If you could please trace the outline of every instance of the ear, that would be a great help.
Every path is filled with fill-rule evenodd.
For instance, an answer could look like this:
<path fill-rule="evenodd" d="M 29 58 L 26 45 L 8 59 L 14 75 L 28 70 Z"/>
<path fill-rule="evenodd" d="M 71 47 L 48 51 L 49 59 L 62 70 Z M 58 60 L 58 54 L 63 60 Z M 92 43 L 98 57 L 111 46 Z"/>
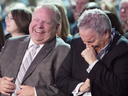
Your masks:
<path fill-rule="evenodd" d="M 110 32 L 106 29 L 104 35 L 105 33 L 105 36 L 106 38 L 110 38 L 111 36 Z"/>
<path fill-rule="evenodd" d="M 57 24 L 56 27 L 57 31 L 59 29 L 60 25 L 61 24 Z"/>

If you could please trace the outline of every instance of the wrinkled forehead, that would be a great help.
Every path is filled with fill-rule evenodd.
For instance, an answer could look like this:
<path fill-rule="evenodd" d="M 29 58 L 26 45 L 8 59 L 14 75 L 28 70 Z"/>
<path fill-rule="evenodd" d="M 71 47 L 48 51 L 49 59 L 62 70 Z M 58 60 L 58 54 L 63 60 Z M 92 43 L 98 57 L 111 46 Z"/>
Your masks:
<path fill-rule="evenodd" d="M 46 10 L 49 14 L 50 13 L 54 14 L 54 11 L 49 8 L 45 7 L 37 7 L 33 13 L 34 14 L 40 12 L 43 14 L 44 10 L 46 13 Z"/>
<path fill-rule="evenodd" d="M 45 15 L 45 17 L 50 19 L 51 18 L 52 20 L 55 15 L 54 11 L 51 10 L 47 8 L 43 7 L 36 9 L 33 14 L 32 19 L 34 17 L 38 17 L 42 18 L 42 15 L 44 17 Z"/>

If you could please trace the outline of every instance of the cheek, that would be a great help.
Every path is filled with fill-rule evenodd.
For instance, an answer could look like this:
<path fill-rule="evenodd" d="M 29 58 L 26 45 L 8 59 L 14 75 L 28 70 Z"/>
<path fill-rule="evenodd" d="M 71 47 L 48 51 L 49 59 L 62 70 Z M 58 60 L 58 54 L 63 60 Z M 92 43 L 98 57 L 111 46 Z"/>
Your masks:
<path fill-rule="evenodd" d="M 98 49 L 100 45 L 98 44 L 100 43 L 93 43 L 92 45 L 94 49 Z"/>
<path fill-rule="evenodd" d="M 9 24 L 11 27 L 16 29 L 17 27 L 16 23 L 14 22 L 10 22 Z"/>
<path fill-rule="evenodd" d="M 10 27 L 13 29 L 18 29 L 17 25 L 15 23 L 11 23 L 13 24 L 10 24 Z"/>
<path fill-rule="evenodd" d="M 51 27 L 49 31 L 48 30 L 48 34 L 50 37 L 54 37 L 56 35 L 57 31 L 54 27 Z"/>
<path fill-rule="evenodd" d="M 29 32 L 33 31 L 32 30 L 32 24 L 30 22 L 29 28 Z"/>
<path fill-rule="evenodd" d="M 127 15 L 127 19 L 128 17 L 128 9 L 126 13 Z"/>
<path fill-rule="evenodd" d="M 31 21 L 30 26 L 32 28 L 37 25 L 37 23 L 33 21 Z"/>
<path fill-rule="evenodd" d="M 18 29 L 18 27 L 16 24 L 12 25 L 12 27 L 15 27 L 13 28 Z"/>
<path fill-rule="evenodd" d="M 29 31 L 32 32 L 33 28 L 37 25 L 35 23 L 31 22 L 29 26 Z"/>

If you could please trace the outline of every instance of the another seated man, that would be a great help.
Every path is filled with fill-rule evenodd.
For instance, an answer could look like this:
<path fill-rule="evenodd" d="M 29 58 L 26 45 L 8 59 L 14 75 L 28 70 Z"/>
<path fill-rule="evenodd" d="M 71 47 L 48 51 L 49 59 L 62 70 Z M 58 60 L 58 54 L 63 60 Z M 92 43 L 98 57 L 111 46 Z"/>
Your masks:
<path fill-rule="evenodd" d="M 128 87 L 128 40 L 124 37 L 114 30 L 110 29 L 112 28 L 111 23 L 108 17 L 104 12 L 99 9 L 93 9 L 89 10 L 86 10 L 80 17 L 78 21 L 78 25 L 79 31 L 81 37 L 75 38 L 72 42 L 70 51 L 66 58 L 63 62 L 58 72 L 56 80 L 56 84 L 58 88 L 62 91 L 68 95 L 65 96 L 128 96 L 128 91 L 127 93 Z"/>
<path fill-rule="evenodd" d="M 61 16 L 58 9 L 53 5 L 49 4 L 43 4 L 39 6 L 35 9 L 35 10 L 32 17 L 32 20 L 29 27 L 30 36 L 25 36 L 21 37 L 11 38 L 7 41 L 0 55 L 0 84 L 0 88 L 1 96 L 6 96 L 4 95 L 13 96 L 64 96 L 64 94 L 57 89 L 55 83 L 55 78 L 59 67 L 69 51 L 70 47 L 70 46 L 63 41 L 63 40 L 58 37 L 56 37 L 56 31 L 57 33 L 59 26 L 60 28 L 60 20 Z"/>

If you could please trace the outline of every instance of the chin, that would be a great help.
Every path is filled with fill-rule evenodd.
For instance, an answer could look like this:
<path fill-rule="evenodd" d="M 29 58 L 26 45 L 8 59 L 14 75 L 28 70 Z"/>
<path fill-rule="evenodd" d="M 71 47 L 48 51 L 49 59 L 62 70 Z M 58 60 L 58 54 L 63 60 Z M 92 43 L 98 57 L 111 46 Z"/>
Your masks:
<path fill-rule="evenodd" d="M 7 29 L 6 32 L 10 33 L 9 29 L 8 31 Z"/>

